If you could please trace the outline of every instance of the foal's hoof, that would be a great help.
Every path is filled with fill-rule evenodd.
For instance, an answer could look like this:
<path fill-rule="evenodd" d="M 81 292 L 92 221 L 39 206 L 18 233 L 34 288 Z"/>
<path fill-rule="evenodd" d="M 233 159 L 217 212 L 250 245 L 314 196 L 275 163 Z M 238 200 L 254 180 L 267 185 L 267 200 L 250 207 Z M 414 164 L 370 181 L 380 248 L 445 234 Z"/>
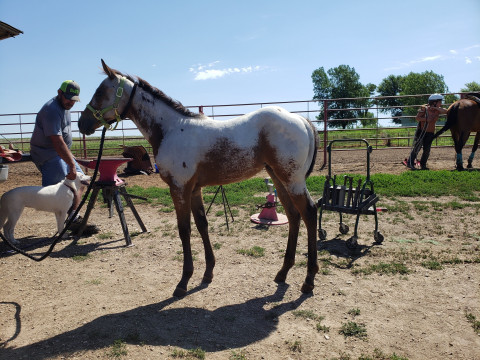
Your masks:
<path fill-rule="evenodd" d="M 302 288 L 301 287 L 301 292 L 305 294 L 309 294 L 313 292 L 314 285 L 311 285 L 304 282 Z"/>
<path fill-rule="evenodd" d="M 277 283 L 285 283 L 286 279 L 286 274 L 282 274 L 280 271 L 276 276 L 274 280 Z"/>
<path fill-rule="evenodd" d="M 174 297 L 184 297 L 186 295 L 187 291 L 186 289 L 183 289 L 177 286 L 173 294 Z"/>
<path fill-rule="evenodd" d="M 202 283 L 209 284 L 212 282 L 213 278 L 213 276 L 210 276 L 204 275 L 202 279 Z"/>

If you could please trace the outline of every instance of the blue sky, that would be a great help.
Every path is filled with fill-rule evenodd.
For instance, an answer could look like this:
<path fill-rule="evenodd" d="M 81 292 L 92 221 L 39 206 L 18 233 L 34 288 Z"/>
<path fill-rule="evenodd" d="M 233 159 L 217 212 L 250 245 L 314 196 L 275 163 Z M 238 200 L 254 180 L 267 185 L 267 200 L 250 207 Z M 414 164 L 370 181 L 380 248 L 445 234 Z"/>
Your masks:
<path fill-rule="evenodd" d="M 202 0 L 153 1 L 96 0 L 72 1 L 0 0 L 0 20 L 23 31 L 20 36 L 0 41 L 0 114 L 37 112 L 46 101 L 53 96 L 63 80 L 72 79 L 80 83 L 82 102 L 72 109 L 83 110 L 104 77 L 101 73 L 101 57 L 110 66 L 126 73 L 140 76 L 186 106 L 239 103 L 309 100 L 313 97 L 311 73 L 322 65 L 326 70 L 344 64 L 355 68 L 363 84 L 372 83 L 377 85 L 388 75 L 403 75 L 431 70 L 443 76 L 451 92 L 458 91 L 468 82 L 480 80 L 480 0 L 446 1 L 442 0 L 362 1 L 354 0 L 320 1 Z"/>

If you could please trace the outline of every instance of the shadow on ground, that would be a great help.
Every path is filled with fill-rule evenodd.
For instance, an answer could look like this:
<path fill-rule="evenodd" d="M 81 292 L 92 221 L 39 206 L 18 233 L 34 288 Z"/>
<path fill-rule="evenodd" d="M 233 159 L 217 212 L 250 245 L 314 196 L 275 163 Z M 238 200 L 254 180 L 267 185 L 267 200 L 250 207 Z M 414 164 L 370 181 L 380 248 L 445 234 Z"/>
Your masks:
<path fill-rule="evenodd" d="M 301 294 L 297 300 L 281 303 L 268 310 L 263 309 L 266 304 L 281 302 L 288 288 L 287 284 L 279 284 L 274 294 L 223 307 L 213 310 L 192 307 L 176 308 L 167 308 L 179 299 L 172 297 L 160 302 L 119 313 L 102 316 L 78 328 L 26 346 L 15 348 L 9 348 L 7 343 L 0 344 L 0 359 L 45 359 L 56 356 L 65 356 L 77 352 L 92 350 L 105 349 L 111 346 L 115 340 L 122 340 L 128 343 L 158 346 L 173 346 L 185 349 L 200 348 L 208 352 L 222 351 L 226 349 L 243 347 L 264 339 L 276 330 L 279 316 L 296 308 L 310 296 Z M 188 291 L 187 296 L 203 289 L 205 284 Z M 21 327 L 17 326 L 17 332 L 21 333 Z M 20 318 L 11 320 L 19 322 Z"/>

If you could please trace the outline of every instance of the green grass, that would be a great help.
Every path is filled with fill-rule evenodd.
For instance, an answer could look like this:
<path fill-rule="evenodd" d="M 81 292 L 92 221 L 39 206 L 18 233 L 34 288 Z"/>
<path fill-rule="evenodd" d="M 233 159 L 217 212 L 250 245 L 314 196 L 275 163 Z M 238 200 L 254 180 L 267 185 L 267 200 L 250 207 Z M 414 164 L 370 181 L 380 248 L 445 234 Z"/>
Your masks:
<path fill-rule="evenodd" d="M 172 353 L 171 352 L 171 357 L 176 358 L 182 358 L 193 359 L 191 358 L 200 359 L 205 359 L 205 351 L 200 348 L 195 348 L 197 349 L 191 349 L 187 351 L 179 349 L 174 349 Z"/>
<path fill-rule="evenodd" d="M 92 256 L 89 254 L 77 254 L 79 255 L 73 255 L 72 258 L 74 261 L 83 261 L 87 260 Z"/>
<path fill-rule="evenodd" d="M 248 249 L 241 249 L 237 250 L 237 253 L 248 256 L 257 257 L 263 257 L 264 255 L 265 249 L 261 247 L 257 246 L 253 246 L 252 248 Z"/>
<path fill-rule="evenodd" d="M 367 336 L 367 332 L 364 324 L 358 324 L 350 321 L 346 323 L 343 323 L 341 329 L 339 333 L 344 335 L 344 337 L 349 337 L 366 338 Z"/>
<path fill-rule="evenodd" d="M 301 341 L 297 340 L 293 340 L 295 341 L 286 341 L 287 347 L 291 350 L 289 351 L 296 352 L 301 352 L 302 350 L 302 345 Z"/>
<path fill-rule="evenodd" d="M 443 269 L 442 265 L 438 261 L 434 260 L 429 260 L 421 263 L 422 266 L 430 270 L 439 270 Z"/>
<path fill-rule="evenodd" d="M 291 313 L 296 317 L 320 321 L 324 319 L 324 317 L 316 314 L 313 311 L 309 310 L 296 310 Z"/>
<path fill-rule="evenodd" d="M 469 313 L 465 313 L 465 315 L 467 319 L 467 321 L 471 323 L 474 330 L 476 334 L 480 335 L 480 321 L 476 319 L 476 318 L 473 314 Z"/>
<path fill-rule="evenodd" d="M 115 340 L 107 354 L 108 357 L 115 358 L 119 358 L 127 355 L 126 345 L 125 344 L 123 340 Z"/>
<path fill-rule="evenodd" d="M 406 172 L 399 175 L 389 174 L 377 174 L 371 175 L 375 193 L 381 197 L 393 198 L 398 197 L 414 197 L 423 196 L 427 197 L 454 196 L 469 202 L 467 204 L 454 201 L 444 204 L 436 203 L 441 208 L 461 209 L 468 206 L 475 207 L 480 189 L 480 172 L 460 172 L 443 170 L 441 171 L 428 171 Z M 223 186 L 230 206 L 238 206 L 251 207 L 265 203 L 266 186 L 262 178 L 253 178 L 234 184 L 228 184 Z M 173 211 L 173 208 L 169 190 L 155 187 L 143 188 L 139 186 L 131 186 L 128 190 L 131 194 L 144 197 L 153 205 L 161 205 Z M 312 176 L 307 179 L 307 187 L 314 200 L 322 195 L 325 176 Z M 389 211 L 409 212 L 411 206 L 415 206 L 419 211 L 426 211 L 426 204 L 418 202 L 414 204 L 398 201 Z M 203 195 L 205 203 L 210 204 L 218 187 L 210 186 L 203 189 Z M 365 182 L 365 175 L 348 175 Z M 222 204 L 222 197 L 218 193 L 214 203 Z M 435 208 L 434 202 L 429 203 Z"/>

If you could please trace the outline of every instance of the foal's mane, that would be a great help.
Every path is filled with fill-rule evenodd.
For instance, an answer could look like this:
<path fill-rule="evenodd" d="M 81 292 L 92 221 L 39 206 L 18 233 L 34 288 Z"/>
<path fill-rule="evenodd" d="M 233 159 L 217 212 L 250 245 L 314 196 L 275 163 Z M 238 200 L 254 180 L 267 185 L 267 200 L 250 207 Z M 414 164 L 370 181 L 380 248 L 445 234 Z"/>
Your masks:
<path fill-rule="evenodd" d="M 139 77 L 135 79 L 131 76 L 114 69 L 110 69 L 114 74 L 125 77 L 131 81 L 138 84 L 138 86 L 166 104 L 166 105 L 170 107 L 182 115 L 189 117 L 200 118 L 205 115 L 199 113 L 195 113 L 189 110 L 178 101 L 173 99 L 167 95 L 162 91 L 155 87 L 154 87 L 145 80 Z"/>

